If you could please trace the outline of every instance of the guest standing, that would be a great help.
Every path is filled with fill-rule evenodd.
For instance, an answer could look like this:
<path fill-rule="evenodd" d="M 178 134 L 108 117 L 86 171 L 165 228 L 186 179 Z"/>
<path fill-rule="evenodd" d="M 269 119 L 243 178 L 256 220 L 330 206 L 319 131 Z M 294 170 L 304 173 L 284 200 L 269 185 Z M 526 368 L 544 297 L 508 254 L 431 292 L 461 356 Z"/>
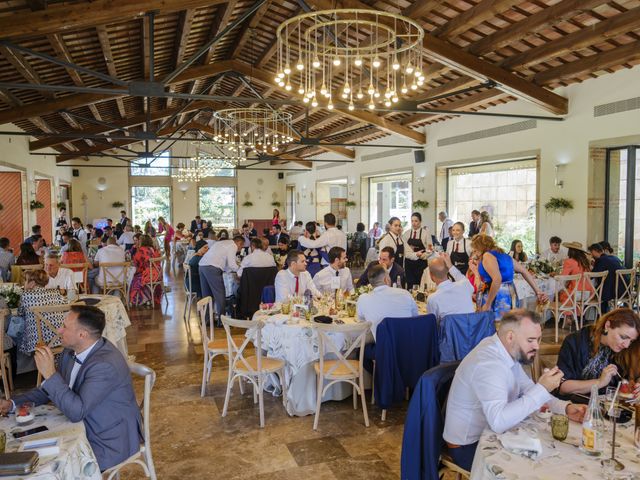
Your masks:
<path fill-rule="evenodd" d="M 280 223 L 280 213 L 278 209 L 273 209 L 272 220 L 272 224 L 273 226 L 278 225 L 279 227 Z"/>
<path fill-rule="evenodd" d="M 347 248 L 347 239 L 345 233 L 336 228 L 336 216 L 332 213 L 328 213 L 324 215 L 324 223 L 326 231 L 319 236 L 316 240 L 311 240 L 310 238 L 302 237 L 299 240 L 299 244 L 306 248 L 320 248 L 324 247 L 328 250 L 336 246 L 343 248 L 346 252 Z M 325 265 L 328 262 L 324 261 Z"/>
<path fill-rule="evenodd" d="M 494 238 L 495 233 L 493 225 L 489 214 L 486 210 L 480 213 L 480 234 L 487 235 Z"/>
<path fill-rule="evenodd" d="M 10 247 L 10 240 L 6 237 L 2 237 L 0 240 L 0 272 L 3 281 L 9 281 L 11 274 L 11 266 L 15 264 L 16 260 L 13 251 Z"/>
<path fill-rule="evenodd" d="M 449 237 L 449 228 L 453 226 L 453 222 L 448 216 L 447 211 L 442 211 L 438 213 L 438 218 L 442 224 L 440 232 L 438 239 L 441 245 L 443 243 L 444 239 Z"/>
<path fill-rule="evenodd" d="M 166 262 L 167 268 L 168 270 L 170 265 L 171 249 L 171 245 L 173 238 L 175 234 L 175 229 L 162 217 L 158 217 L 158 233 L 165 233 L 164 240 L 164 254 L 166 257 Z"/>
<path fill-rule="evenodd" d="M 473 238 L 476 234 L 480 233 L 479 227 L 480 221 L 480 212 L 477 210 L 472 210 L 471 215 L 472 221 L 470 222 L 469 229 L 469 238 Z"/>

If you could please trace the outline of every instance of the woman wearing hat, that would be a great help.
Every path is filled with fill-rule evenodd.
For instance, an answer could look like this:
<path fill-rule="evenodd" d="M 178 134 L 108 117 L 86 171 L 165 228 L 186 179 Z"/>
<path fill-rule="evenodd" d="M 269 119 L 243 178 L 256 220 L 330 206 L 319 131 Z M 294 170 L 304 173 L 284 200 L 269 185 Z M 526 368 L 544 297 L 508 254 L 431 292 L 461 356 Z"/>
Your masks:
<path fill-rule="evenodd" d="M 587 257 L 587 253 L 583 248 L 581 243 L 577 242 L 564 242 L 562 245 L 568 249 L 568 257 L 563 263 L 563 267 L 561 275 L 576 275 L 591 271 L 590 263 Z M 566 290 L 572 293 L 576 288 L 583 293 L 578 293 L 577 298 L 588 297 L 594 291 L 594 287 L 588 279 L 582 278 L 579 282 L 572 281 L 568 283 Z M 567 295 L 563 290 L 559 296 L 559 300 L 562 304 L 566 300 Z M 579 285 L 576 287 L 576 282 Z"/>

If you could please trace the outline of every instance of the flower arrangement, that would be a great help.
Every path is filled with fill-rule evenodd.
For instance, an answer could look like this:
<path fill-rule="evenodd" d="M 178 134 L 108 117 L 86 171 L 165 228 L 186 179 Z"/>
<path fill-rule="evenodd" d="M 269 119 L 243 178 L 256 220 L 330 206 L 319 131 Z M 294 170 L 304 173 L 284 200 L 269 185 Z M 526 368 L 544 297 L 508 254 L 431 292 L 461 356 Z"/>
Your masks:
<path fill-rule="evenodd" d="M 273 201 L 271 204 L 271 206 L 278 208 L 281 207 L 281 202 L 277 201 Z"/>
<path fill-rule="evenodd" d="M 244 207 L 252 207 L 254 205 L 253 202 L 246 200 L 248 201 L 246 201 L 241 205 Z"/>
<path fill-rule="evenodd" d="M 530 263 L 528 268 L 532 273 L 537 274 L 543 274 L 547 275 L 555 271 L 554 266 L 548 261 L 544 259 L 535 259 Z"/>
<path fill-rule="evenodd" d="M 549 212 L 556 212 L 562 215 L 568 210 L 570 210 L 574 208 L 572 201 L 564 198 L 551 197 L 549 201 L 544 205 L 545 209 Z"/>
<path fill-rule="evenodd" d="M 413 208 L 418 209 L 425 209 L 429 207 L 429 203 L 428 201 L 420 200 L 414 200 L 412 204 Z"/>
<path fill-rule="evenodd" d="M 12 309 L 18 307 L 21 297 L 22 291 L 22 287 L 17 286 L 13 285 L 13 284 L 9 286 L 0 284 L 0 297 L 4 298 L 7 304 L 7 307 Z"/>
<path fill-rule="evenodd" d="M 123 203 L 119 201 L 115 201 L 117 202 L 113 202 L 112 205 L 113 208 L 120 208 L 124 207 L 124 203 Z"/>
<path fill-rule="evenodd" d="M 356 301 L 361 295 L 373 291 L 373 287 L 369 284 L 368 285 L 360 286 L 355 288 L 354 293 L 351 295 L 350 300 Z"/>
<path fill-rule="evenodd" d="M 40 209 L 44 208 L 44 204 L 41 202 L 37 200 L 31 200 L 30 205 L 30 209 L 33 210 Z"/>

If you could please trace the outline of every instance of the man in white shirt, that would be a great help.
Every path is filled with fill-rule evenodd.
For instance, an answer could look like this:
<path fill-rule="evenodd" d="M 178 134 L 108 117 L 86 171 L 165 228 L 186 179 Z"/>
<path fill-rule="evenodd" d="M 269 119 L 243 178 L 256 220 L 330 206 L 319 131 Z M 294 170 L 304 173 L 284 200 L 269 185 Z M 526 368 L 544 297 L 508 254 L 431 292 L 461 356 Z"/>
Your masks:
<path fill-rule="evenodd" d="M 329 266 L 323 269 L 313 277 L 313 282 L 321 293 L 331 293 L 338 289 L 344 292 L 352 293 L 354 289 L 352 276 L 350 270 L 346 265 L 347 259 L 346 251 L 340 247 L 334 247 L 329 250 L 328 256 L 329 260 Z"/>
<path fill-rule="evenodd" d="M 500 434 L 516 426 L 527 417 L 545 405 L 549 406 L 553 413 L 566 414 L 572 421 L 581 422 L 587 405 L 576 405 L 557 399 L 549 393 L 559 386 L 564 373 L 555 367 L 542 374 L 536 384 L 527 376 L 522 367 L 532 363 L 538 350 L 541 337 L 540 319 L 535 313 L 524 310 L 513 310 L 502 317 L 498 333 L 481 341 L 465 358 L 457 368 L 448 397 L 445 424 L 443 436 L 455 463 L 466 470 L 471 470 L 476 447 L 483 431 L 487 427 Z"/>
<path fill-rule="evenodd" d="M 72 233 L 74 238 L 75 238 L 80 242 L 83 252 L 86 257 L 87 251 L 87 234 L 82 225 L 81 221 L 79 217 L 73 217 L 71 221 L 72 229 L 73 229 Z"/>
<path fill-rule="evenodd" d="M 251 267 L 256 268 L 275 267 L 276 265 L 274 257 L 270 252 L 266 252 L 263 248 L 263 241 L 259 238 L 255 237 L 250 240 L 250 247 L 251 253 L 245 257 L 243 259 L 237 272 L 237 276 L 240 277 L 244 269 Z"/>
<path fill-rule="evenodd" d="M 45 257 L 44 264 L 44 269 L 50 277 L 46 288 L 58 288 L 65 291 L 76 290 L 76 286 L 74 280 L 74 273 L 72 270 L 65 268 L 61 268 L 57 254 L 49 254 Z"/>
<path fill-rule="evenodd" d="M 400 219 L 397 217 L 392 217 L 388 222 L 389 231 L 382 236 L 378 244 L 379 251 L 382 251 L 384 248 L 389 247 L 393 249 L 397 263 L 404 268 L 404 263 L 405 259 L 414 260 L 426 260 L 429 254 L 423 250 L 414 251 L 412 247 L 404 242 L 402 235 L 402 225 Z"/>
<path fill-rule="evenodd" d="M 93 261 L 95 267 L 101 267 L 89 271 L 89 280 L 94 279 L 95 283 L 92 288 L 92 293 L 100 293 L 103 288 L 105 275 L 104 270 L 100 265 L 106 263 L 121 263 L 126 261 L 125 252 L 123 248 L 117 245 L 115 235 L 108 238 L 107 245 L 99 249 L 96 254 Z M 108 267 L 107 279 L 107 283 L 114 283 L 122 280 L 123 267 Z"/>
<path fill-rule="evenodd" d="M 329 213 L 324 215 L 324 223 L 327 230 L 314 240 L 314 239 L 303 237 L 299 237 L 299 244 L 306 248 L 320 248 L 324 247 L 328 250 L 335 246 L 343 248 L 346 252 L 347 248 L 347 241 L 346 234 L 342 231 L 336 228 L 336 219 L 335 214 Z M 323 259 L 323 263 L 326 264 L 326 263 Z"/>
<path fill-rule="evenodd" d="M 376 329 L 383 319 L 387 317 L 392 317 L 401 318 L 418 316 L 418 311 L 417 306 L 410 293 L 402 288 L 390 288 L 391 280 L 385 268 L 381 265 L 374 265 L 370 268 L 368 277 L 371 284 L 374 288 L 372 292 L 361 295 L 357 302 L 357 317 L 363 321 L 371 322 L 371 332 L 374 343 L 376 338 Z"/>
<path fill-rule="evenodd" d="M 117 240 L 117 244 L 121 246 L 126 250 L 129 250 L 134 245 L 135 241 L 132 225 L 127 224 L 124 228 L 124 231 Z"/>
<path fill-rule="evenodd" d="M 452 265 L 451 260 L 448 254 L 443 253 L 439 256 L 429 261 L 429 273 L 433 282 L 437 285 L 435 292 L 428 297 L 426 306 L 428 314 L 434 314 L 439 322 L 445 315 L 456 314 L 463 314 L 472 313 L 476 310 L 472 298 L 473 300 L 474 287 L 465 276 L 456 267 Z M 449 280 L 448 273 L 452 276 L 454 281 Z"/>
<path fill-rule="evenodd" d="M 237 272 L 239 266 L 237 260 L 237 255 L 244 246 L 244 238 L 241 236 L 236 236 L 231 240 L 219 240 L 212 244 L 207 252 L 202 258 L 199 264 L 199 274 L 202 293 L 203 297 L 212 296 L 216 306 L 216 317 L 219 322 L 220 315 L 226 314 L 226 293 L 223 273 Z"/>
<path fill-rule="evenodd" d="M 298 241 L 299 237 L 303 236 L 304 234 L 303 222 L 301 221 L 296 221 L 293 226 L 290 230 L 289 234 L 291 242 L 292 241 Z"/>
<path fill-rule="evenodd" d="M 310 290 L 314 297 L 318 298 L 322 296 L 321 292 L 317 289 L 310 274 L 306 270 L 306 259 L 304 255 L 301 251 L 293 250 L 288 253 L 286 260 L 287 268 L 282 270 L 276 275 L 275 282 L 275 288 L 276 302 L 282 302 L 288 300 L 289 297 L 298 296 L 303 296 L 306 290 Z"/>
<path fill-rule="evenodd" d="M 453 226 L 453 222 L 448 216 L 447 211 L 442 211 L 438 213 L 438 217 L 442 224 L 438 238 L 441 244 L 445 238 L 449 238 L 449 228 Z"/>
<path fill-rule="evenodd" d="M 562 246 L 561 247 L 562 241 L 558 236 L 552 236 L 549 241 L 550 248 L 546 250 L 541 254 L 541 258 L 544 259 L 553 264 L 561 264 L 564 260 L 568 258 L 568 249 Z"/>

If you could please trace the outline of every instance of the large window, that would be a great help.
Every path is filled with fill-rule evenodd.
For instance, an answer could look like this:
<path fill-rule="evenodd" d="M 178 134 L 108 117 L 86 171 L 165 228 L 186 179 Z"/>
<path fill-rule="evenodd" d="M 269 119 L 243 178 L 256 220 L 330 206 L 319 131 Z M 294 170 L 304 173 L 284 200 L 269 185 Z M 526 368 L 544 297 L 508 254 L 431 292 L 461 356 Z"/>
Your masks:
<path fill-rule="evenodd" d="M 448 168 L 448 211 L 450 218 L 469 225 L 471 210 L 487 211 L 491 216 L 498 245 L 506 250 L 510 248 L 512 240 L 517 239 L 522 241 L 526 252 L 531 253 L 536 252 L 536 212 L 537 190 L 537 164 L 536 159 L 521 160 L 452 168 Z"/>
<path fill-rule="evenodd" d="M 636 146 L 625 147 L 607 150 L 607 173 L 605 218 L 606 222 L 605 238 L 612 245 L 614 252 L 624 261 L 625 265 L 629 268 L 640 259 L 640 216 L 635 212 L 640 212 L 640 147 Z"/>
<path fill-rule="evenodd" d="M 369 192 L 369 217 L 370 227 L 375 222 L 379 222 L 380 225 L 385 225 L 391 217 L 398 217 L 405 227 L 410 221 L 412 200 L 411 195 L 411 184 L 412 176 L 410 172 L 404 172 L 400 173 L 368 177 Z"/>
<path fill-rule="evenodd" d="M 169 151 L 165 151 L 149 158 L 143 158 L 132 162 L 130 171 L 132 176 L 169 176 L 171 163 L 170 155 Z"/>
<path fill-rule="evenodd" d="M 236 206 L 235 197 L 236 189 L 233 187 L 199 187 L 199 208 L 200 216 L 207 221 L 211 221 L 213 226 L 231 228 L 235 227 L 235 214 Z"/>
<path fill-rule="evenodd" d="M 151 220 L 154 225 L 157 224 L 157 218 L 161 216 L 171 224 L 171 188 L 160 186 L 133 186 L 131 190 L 132 219 L 133 223 L 142 226 L 147 220 Z"/>

